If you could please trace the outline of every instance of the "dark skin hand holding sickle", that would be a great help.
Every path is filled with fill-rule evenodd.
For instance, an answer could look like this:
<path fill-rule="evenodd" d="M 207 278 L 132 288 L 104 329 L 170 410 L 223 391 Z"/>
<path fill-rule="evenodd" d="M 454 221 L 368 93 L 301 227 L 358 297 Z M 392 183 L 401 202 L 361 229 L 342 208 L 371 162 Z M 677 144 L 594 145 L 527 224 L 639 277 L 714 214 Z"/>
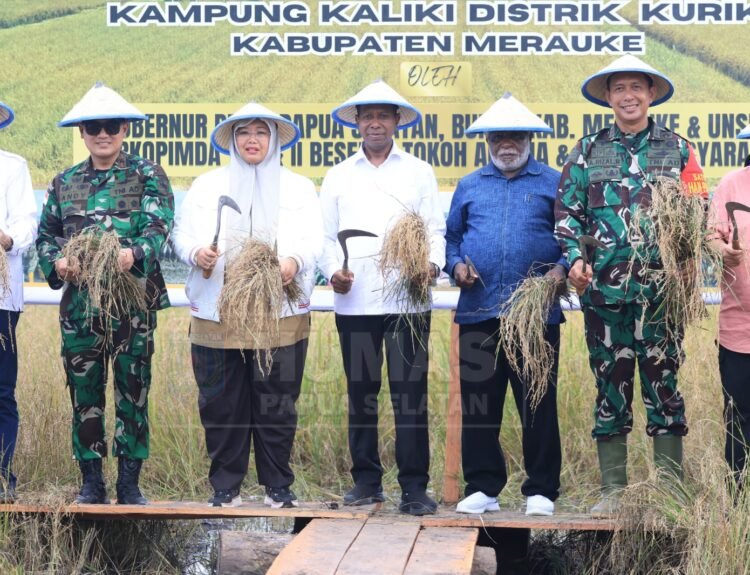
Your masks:
<path fill-rule="evenodd" d="M 335 272 L 331 278 L 331 284 L 335 293 L 344 294 L 348 293 L 354 280 L 354 275 L 349 271 L 348 262 L 349 257 L 347 245 L 347 239 L 354 237 L 377 237 L 377 235 L 369 231 L 354 229 L 341 230 L 337 235 L 337 238 L 342 249 L 344 256 L 343 264 L 341 269 Z"/>

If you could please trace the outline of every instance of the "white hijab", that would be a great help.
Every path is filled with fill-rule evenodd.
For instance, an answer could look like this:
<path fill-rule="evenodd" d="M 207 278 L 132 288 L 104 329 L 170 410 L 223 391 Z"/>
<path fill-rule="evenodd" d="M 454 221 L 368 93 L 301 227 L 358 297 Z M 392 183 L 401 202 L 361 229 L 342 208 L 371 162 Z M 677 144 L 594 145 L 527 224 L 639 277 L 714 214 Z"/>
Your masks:
<path fill-rule="evenodd" d="M 267 155 L 258 165 L 248 164 L 241 156 L 236 147 L 236 132 L 239 128 L 244 127 L 257 120 L 248 119 L 235 123 L 232 128 L 232 144 L 230 150 L 229 181 L 229 194 L 237 203 L 243 213 L 239 214 L 233 210 L 227 210 L 228 238 L 242 239 L 251 236 L 275 245 L 277 235 L 280 205 L 281 149 L 278 141 L 276 122 L 258 119 L 268 126 L 271 133 Z M 233 241 L 226 247 L 231 250 Z"/>

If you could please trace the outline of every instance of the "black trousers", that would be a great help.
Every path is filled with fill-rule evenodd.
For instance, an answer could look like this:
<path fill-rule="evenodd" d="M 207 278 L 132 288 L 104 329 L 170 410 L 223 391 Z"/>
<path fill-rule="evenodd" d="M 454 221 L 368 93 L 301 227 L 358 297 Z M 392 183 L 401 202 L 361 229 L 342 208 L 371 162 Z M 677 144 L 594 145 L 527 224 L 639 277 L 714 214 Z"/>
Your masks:
<path fill-rule="evenodd" d="M 479 491 L 489 496 L 497 496 L 507 483 L 506 463 L 499 439 L 507 386 L 509 380 L 522 425 L 522 447 L 527 478 L 522 486 L 522 493 L 527 496 L 540 494 L 554 501 L 559 495 L 561 461 L 561 448 L 556 405 L 556 390 L 560 329 L 559 325 L 548 325 L 545 337 L 554 348 L 554 363 L 547 392 L 536 409 L 532 411 L 527 397 L 528 386 L 509 366 L 503 349 L 496 355 L 499 325 L 499 319 L 491 319 L 479 323 L 459 325 L 459 344 L 462 411 L 462 461 L 464 477 L 467 483 L 465 492 L 467 496 Z"/>
<path fill-rule="evenodd" d="M 398 480 L 403 492 L 424 491 L 429 481 L 429 447 L 427 398 L 428 340 L 430 325 L 430 311 L 422 314 L 358 316 L 335 315 L 339 335 L 347 384 L 349 407 L 349 445 L 352 462 L 351 472 L 355 484 L 372 488 L 380 486 L 383 472 L 378 452 L 378 395 L 381 385 L 381 373 L 384 347 L 396 433 L 396 461 L 399 469 Z"/>
<path fill-rule="evenodd" d="M 199 391 L 199 411 L 204 428 L 208 454 L 211 460 L 209 480 L 214 490 L 239 488 L 248 470 L 251 441 L 254 445 L 256 470 L 259 484 L 275 488 L 292 485 L 294 478 L 289 462 L 297 425 L 297 415 L 295 403 L 299 397 L 308 343 L 306 338 L 293 345 L 278 348 L 273 351 L 273 363 L 269 374 L 263 375 L 259 369 L 254 350 L 216 349 L 195 345 L 191 346 L 193 368 Z"/>
<path fill-rule="evenodd" d="M 5 310 L 0 310 L 0 336 L 5 339 L 0 345 L 0 486 L 14 488 L 16 484 L 16 478 L 11 470 L 11 466 L 16 444 L 19 425 L 19 416 L 15 394 L 18 371 L 18 363 L 16 329 L 19 320 L 20 312 Z"/>
<path fill-rule="evenodd" d="M 734 352 L 719 345 L 719 366 L 723 392 L 726 429 L 725 459 L 734 472 L 736 480 L 739 480 L 747 462 L 748 452 L 750 448 L 750 354 Z"/>

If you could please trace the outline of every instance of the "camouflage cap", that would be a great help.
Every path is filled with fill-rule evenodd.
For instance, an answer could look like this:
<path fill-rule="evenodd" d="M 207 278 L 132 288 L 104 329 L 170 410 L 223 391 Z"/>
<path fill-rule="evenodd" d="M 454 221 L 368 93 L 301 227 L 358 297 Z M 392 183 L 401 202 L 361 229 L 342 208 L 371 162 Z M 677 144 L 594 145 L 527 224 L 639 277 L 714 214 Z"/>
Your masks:
<path fill-rule="evenodd" d="M 332 115 L 335 121 L 347 127 L 356 129 L 357 106 L 380 104 L 386 104 L 396 106 L 400 117 L 397 129 L 403 129 L 415 125 L 421 120 L 421 114 L 418 109 L 414 107 L 384 81 L 380 79 L 370 84 L 344 103 L 333 110 Z"/>
<path fill-rule="evenodd" d="M 74 126 L 81 122 L 89 120 L 112 119 L 137 120 L 144 120 L 148 117 L 127 101 L 115 91 L 98 81 L 65 116 L 57 125 L 61 127 Z"/>
<path fill-rule="evenodd" d="M 584 80 L 581 90 L 585 98 L 594 103 L 605 107 L 609 107 L 606 97 L 607 83 L 609 77 L 613 74 L 627 72 L 644 74 L 651 78 L 655 91 L 655 97 L 651 105 L 655 106 L 665 102 L 670 99 L 674 91 L 674 87 L 670 79 L 637 57 L 628 54 L 619 58 L 595 74 Z"/>

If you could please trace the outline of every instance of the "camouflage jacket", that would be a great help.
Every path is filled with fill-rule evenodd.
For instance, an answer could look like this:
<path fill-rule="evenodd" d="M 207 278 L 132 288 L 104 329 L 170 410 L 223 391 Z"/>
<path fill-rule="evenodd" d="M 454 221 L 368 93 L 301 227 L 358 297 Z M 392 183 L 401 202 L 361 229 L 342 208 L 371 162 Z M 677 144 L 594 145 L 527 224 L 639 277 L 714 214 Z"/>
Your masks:
<path fill-rule="evenodd" d="M 616 125 L 581 139 L 568 157 L 563 169 L 555 205 L 555 234 L 571 266 L 581 255 L 577 239 L 582 235 L 591 235 L 605 244 L 608 249 L 596 248 L 592 265 L 593 281 L 582 297 L 582 303 L 592 305 L 618 304 L 639 301 L 653 301 L 656 295 L 656 286 L 648 270 L 661 268 L 658 251 L 653 244 L 645 248 L 640 244 L 642 237 L 630 237 L 634 234 L 630 229 L 631 218 L 639 206 L 647 207 L 650 203 L 651 189 L 646 184 L 664 176 L 679 179 L 692 153 L 688 143 L 678 135 L 655 124 L 650 118 L 648 128 L 636 135 L 624 135 Z M 649 250 L 648 265 L 644 268 L 637 262 L 631 266 L 631 259 L 635 248 Z"/>
<path fill-rule="evenodd" d="M 42 213 L 36 244 L 40 266 L 50 286 L 57 290 L 65 284 L 55 271 L 54 262 L 62 256 L 60 244 L 85 228 L 94 225 L 105 231 L 117 231 L 123 247 L 140 247 L 142 254 L 130 271 L 144 281 L 149 309 L 162 309 L 169 306 L 165 283 L 160 270 L 158 255 L 172 227 L 174 218 L 174 198 L 168 178 L 160 166 L 148 160 L 121 152 L 113 166 L 105 172 L 95 170 L 89 159 L 58 174 L 52 181 L 47 191 L 47 197 Z M 80 319 L 86 316 L 87 293 L 71 282 L 64 291 L 60 308 L 61 318 Z"/>

